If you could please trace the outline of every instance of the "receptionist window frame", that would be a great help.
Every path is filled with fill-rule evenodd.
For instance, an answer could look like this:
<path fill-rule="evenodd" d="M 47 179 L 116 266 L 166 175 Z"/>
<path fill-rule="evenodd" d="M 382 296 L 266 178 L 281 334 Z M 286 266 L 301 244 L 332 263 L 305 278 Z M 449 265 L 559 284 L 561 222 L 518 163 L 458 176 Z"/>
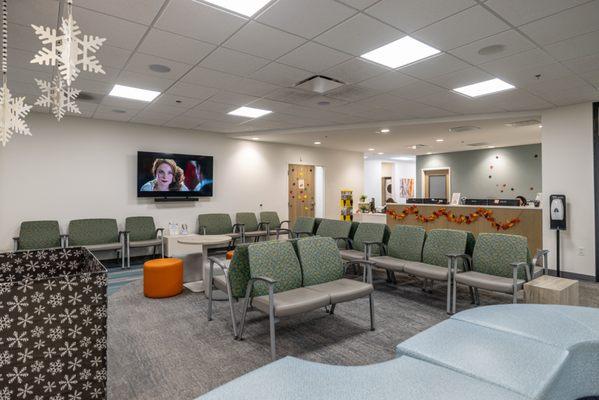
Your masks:
<path fill-rule="evenodd" d="M 445 196 L 441 197 L 442 198 L 449 199 L 451 195 L 451 169 L 448 167 L 438 167 L 434 168 L 425 168 L 421 170 L 422 178 L 422 192 L 425 198 L 436 197 L 439 196 L 430 196 L 430 189 L 429 178 L 432 176 L 445 176 L 446 181 L 445 188 Z"/>

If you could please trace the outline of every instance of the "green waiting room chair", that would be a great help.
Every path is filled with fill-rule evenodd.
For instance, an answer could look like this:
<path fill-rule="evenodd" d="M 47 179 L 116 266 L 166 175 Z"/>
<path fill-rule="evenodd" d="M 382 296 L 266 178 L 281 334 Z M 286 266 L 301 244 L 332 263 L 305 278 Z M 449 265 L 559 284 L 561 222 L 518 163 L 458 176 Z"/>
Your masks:
<path fill-rule="evenodd" d="M 209 214 L 202 214 L 198 215 L 199 234 L 204 235 L 227 235 L 231 237 L 231 246 L 234 246 L 237 238 L 244 242 L 242 225 L 237 224 L 233 225 L 229 214 L 221 213 L 213 213 Z"/>
<path fill-rule="evenodd" d="M 285 220 L 281 221 L 277 212 L 273 211 L 264 211 L 260 213 L 260 222 L 267 224 L 270 232 L 274 232 L 285 233 L 289 235 L 291 233 L 290 226 L 290 220 Z M 287 228 L 282 227 L 286 223 Z"/>
<path fill-rule="evenodd" d="M 65 240 L 65 247 L 73 246 L 71 247 L 84 246 L 91 252 L 104 251 L 116 251 L 120 256 L 122 268 L 125 268 L 126 242 L 124 230 L 119 232 L 116 219 L 81 219 L 69 221 L 68 235 Z"/>
<path fill-rule="evenodd" d="M 303 236 L 310 236 L 314 235 L 315 223 L 315 218 L 311 217 L 298 217 L 296 220 L 289 234 L 289 230 L 283 229 L 276 230 L 276 235 L 277 241 L 279 238 L 282 231 L 287 231 L 289 238 L 299 238 Z"/>
<path fill-rule="evenodd" d="M 483 289 L 512 295 L 512 303 L 517 303 L 518 292 L 522 290 L 525 282 L 547 273 L 547 250 L 540 250 L 536 252 L 535 259 L 531 260 L 526 236 L 496 233 L 481 233 L 477 238 L 472 257 L 466 254 L 457 254 L 451 255 L 453 262 L 453 291 L 452 312 L 456 313 L 456 284 L 466 285 L 474 289 L 475 303 L 480 304 L 478 289 Z M 458 259 L 465 259 L 469 268 L 462 272 L 457 271 Z M 543 259 L 542 264 L 539 258 Z"/>
<path fill-rule="evenodd" d="M 14 246 L 14 251 L 42 249 L 57 248 L 64 247 L 63 239 L 65 235 L 61 235 L 58 221 L 52 220 L 46 220 L 42 221 L 23 221 L 20 226 L 19 236 L 13 238 Z"/>
<path fill-rule="evenodd" d="M 318 226 L 315 234 L 316 236 L 333 238 L 340 246 L 344 244 L 343 242 L 349 239 L 350 232 L 352 224 L 348 221 L 344 221 L 331 219 L 323 219 Z"/>
<path fill-rule="evenodd" d="M 243 234 L 243 239 L 246 240 L 250 239 L 254 239 L 254 241 L 258 241 L 262 238 L 266 238 L 267 240 L 270 235 L 270 228 L 268 223 L 262 222 L 258 222 L 257 218 L 255 213 L 251 212 L 238 212 L 236 215 L 236 224 L 241 225 Z"/>
<path fill-rule="evenodd" d="M 360 223 L 357 228 L 353 239 L 351 238 L 345 239 L 346 244 L 346 248 L 341 250 L 341 255 L 344 260 L 349 261 L 353 261 L 365 259 L 367 260 L 371 256 L 377 256 L 385 253 L 383 244 L 388 240 L 389 234 L 389 229 L 386 224 L 372 223 Z"/>
<path fill-rule="evenodd" d="M 145 248 L 149 247 L 153 248 L 153 255 L 156 256 L 157 248 L 160 247 L 160 254 L 162 259 L 164 256 L 164 240 L 163 238 L 164 228 L 156 228 L 153 217 L 149 216 L 138 216 L 134 217 L 127 217 L 125 221 L 126 248 L 127 258 L 127 268 L 130 268 L 130 248 Z"/>

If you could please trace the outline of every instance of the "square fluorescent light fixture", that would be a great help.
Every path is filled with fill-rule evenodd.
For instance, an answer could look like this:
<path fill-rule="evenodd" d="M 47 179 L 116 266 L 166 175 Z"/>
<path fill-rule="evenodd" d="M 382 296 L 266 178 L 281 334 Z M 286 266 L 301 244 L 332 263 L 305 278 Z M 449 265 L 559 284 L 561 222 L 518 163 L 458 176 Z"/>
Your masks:
<path fill-rule="evenodd" d="M 470 97 L 477 97 L 489 94 L 507 90 L 514 89 L 514 86 L 497 78 L 489 80 L 465 86 L 453 89 L 453 91 L 466 95 Z"/>
<path fill-rule="evenodd" d="M 364 54 L 361 57 L 386 66 L 392 68 L 398 68 L 429 57 L 436 54 L 440 53 L 440 51 L 419 41 L 408 36 L 402 38 Z"/>
<path fill-rule="evenodd" d="M 415 157 L 392 157 L 391 159 L 393 160 L 404 161 L 415 161 Z"/>
<path fill-rule="evenodd" d="M 252 16 L 260 10 L 267 4 L 272 0 L 203 0 L 207 3 L 213 4 L 226 9 L 243 15 L 248 17 Z"/>
<path fill-rule="evenodd" d="M 272 112 L 272 111 L 254 108 L 248 107 L 239 107 L 239 108 L 229 112 L 228 115 L 231 115 L 252 118 L 258 118 L 262 116 L 266 115 Z"/>
<path fill-rule="evenodd" d="M 113 88 L 109 94 L 111 96 L 118 97 L 149 102 L 155 99 L 161 92 L 155 91 L 142 89 L 115 84 Z"/>

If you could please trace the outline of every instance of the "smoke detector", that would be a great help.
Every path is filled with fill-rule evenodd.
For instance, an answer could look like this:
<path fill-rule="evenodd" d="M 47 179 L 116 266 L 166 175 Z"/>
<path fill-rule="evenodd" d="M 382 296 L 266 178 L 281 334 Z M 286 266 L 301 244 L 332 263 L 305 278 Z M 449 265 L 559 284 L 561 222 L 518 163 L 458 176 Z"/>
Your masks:
<path fill-rule="evenodd" d="M 530 119 L 532 120 L 527 120 L 511 122 L 512 123 L 506 123 L 505 126 L 514 128 L 518 127 L 522 127 L 535 125 L 539 125 L 541 121 L 534 119 Z"/>
<path fill-rule="evenodd" d="M 324 76 L 316 75 L 301 81 L 296 84 L 295 87 L 314 92 L 321 94 L 328 92 L 332 90 L 340 87 L 344 85 L 344 83 L 338 80 Z"/>
<path fill-rule="evenodd" d="M 452 127 L 447 130 L 451 133 L 458 133 L 472 131 L 481 129 L 480 127 L 476 126 L 460 126 L 456 127 Z"/>

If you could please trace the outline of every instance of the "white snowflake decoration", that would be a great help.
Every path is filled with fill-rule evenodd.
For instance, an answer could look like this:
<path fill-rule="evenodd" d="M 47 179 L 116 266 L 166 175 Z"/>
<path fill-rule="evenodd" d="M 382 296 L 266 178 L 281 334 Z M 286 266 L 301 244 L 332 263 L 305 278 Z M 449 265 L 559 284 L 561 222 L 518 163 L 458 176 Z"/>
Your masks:
<path fill-rule="evenodd" d="M 55 117 L 59 121 L 63 118 L 66 112 L 68 112 L 80 114 L 80 110 L 75 102 L 75 100 L 80 92 L 80 90 L 66 86 L 60 76 L 56 75 L 51 83 L 40 79 L 35 79 L 36 82 L 42 93 L 42 95 L 36 100 L 35 105 L 45 107 L 50 107 Z"/>
<path fill-rule="evenodd" d="M 31 109 L 31 106 L 25 104 L 25 97 L 13 97 L 4 81 L 0 95 L 0 141 L 4 147 L 11 138 L 14 133 L 31 136 L 29 128 L 23 119 Z"/>
<path fill-rule="evenodd" d="M 44 45 L 50 44 L 49 48 L 43 47 L 30 62 L 42 65 L 50 65 L 54 66 L 58 63 L 58 71 L 69 86 L 75 80 L 81 71 L 80 66 L 85 71 L 105 74 L 105 72 L 94 54 L 101 46 L 106 39 L 95 36 L 85 35 L 81 38 L 81 31 L 70 13 L 67 18 L 63 18 L 60 30 L 62 34 L 58 35 L 56 29 L 41 26 L 31 25 L 35 32 Z"/>

